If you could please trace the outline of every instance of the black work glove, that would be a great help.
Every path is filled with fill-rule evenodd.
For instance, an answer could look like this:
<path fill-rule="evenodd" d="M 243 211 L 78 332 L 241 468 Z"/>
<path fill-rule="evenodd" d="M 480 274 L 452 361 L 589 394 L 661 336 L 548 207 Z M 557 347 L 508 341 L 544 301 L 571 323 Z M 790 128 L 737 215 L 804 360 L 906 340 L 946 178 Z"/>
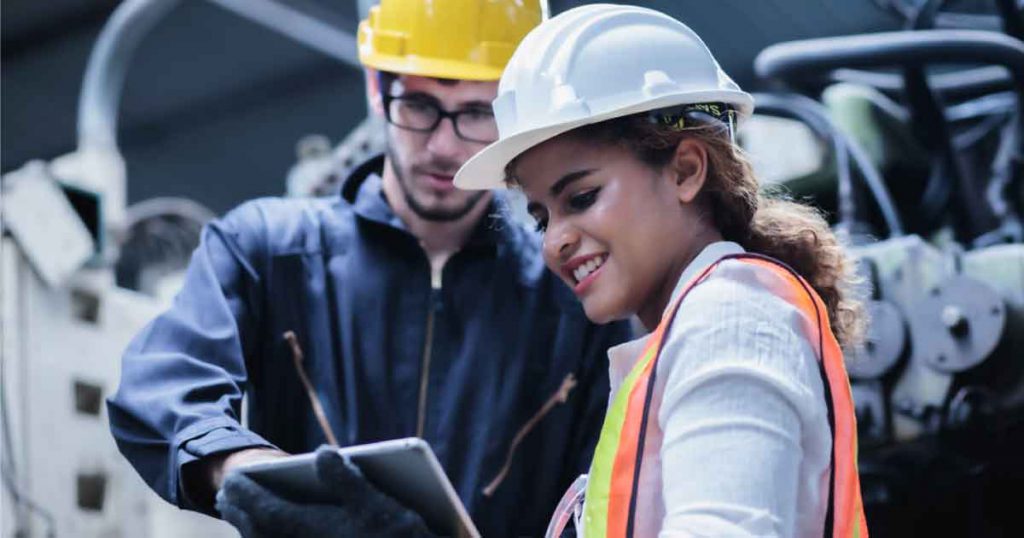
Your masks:
<path fill-rule="evenodd" d="M 332 498 L 330 503 L 299 503 L 285 498 L 240 472 L 229 473 L 216 497 L 216 507 L 224 519 L 236 527 L 244 538 L 364 537 L 369 536 L 434 537 L 420 516 L 379 491 L 364 478 L 358 468 L 330 447 L 322 446 L 316 450 L 316 467 L 319 480 L 331 486 Z"/>

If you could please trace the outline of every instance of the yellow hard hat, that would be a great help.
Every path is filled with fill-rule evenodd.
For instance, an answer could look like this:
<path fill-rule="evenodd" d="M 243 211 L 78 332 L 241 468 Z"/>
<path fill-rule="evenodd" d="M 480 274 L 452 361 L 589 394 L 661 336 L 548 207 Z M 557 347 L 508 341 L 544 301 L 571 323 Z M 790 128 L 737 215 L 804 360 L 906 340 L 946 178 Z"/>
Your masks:
<path fill-rule="evenodd" d="M 542 21 L 541 0 L 381 0 L 380 5 L 371 8 L 367 19 L 361 22 L 358 29 L 358 46 L 360 60 L 365 66 L 393 73 L 462 80 L 498 80 L 506 64 L 522 38 Z"/>

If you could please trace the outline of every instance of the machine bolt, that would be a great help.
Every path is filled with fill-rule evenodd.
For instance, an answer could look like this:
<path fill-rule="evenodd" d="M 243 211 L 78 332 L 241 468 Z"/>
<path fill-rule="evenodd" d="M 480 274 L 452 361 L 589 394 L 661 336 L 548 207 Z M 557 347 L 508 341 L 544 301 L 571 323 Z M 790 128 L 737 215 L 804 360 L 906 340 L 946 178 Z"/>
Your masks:
<path fill-rule="evenodd" d="M 961 336 L 967 332 L 968 326 L 968 322 L 961 309 L 954 305 L 946 305 L 941 312 L 941 319 L 945 327 L 954 335 Z"/>

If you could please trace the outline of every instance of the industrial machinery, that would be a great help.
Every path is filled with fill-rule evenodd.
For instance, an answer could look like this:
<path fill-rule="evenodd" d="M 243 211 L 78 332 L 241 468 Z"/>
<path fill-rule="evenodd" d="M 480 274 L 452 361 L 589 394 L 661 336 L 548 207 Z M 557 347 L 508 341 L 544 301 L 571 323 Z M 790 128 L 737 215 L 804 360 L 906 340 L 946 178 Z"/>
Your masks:
<path fill-rule="evenodd" d="M 836 227 L 848 236 L 864 279 L 871 322 L 865 348 L 847 351 L 860 431 L 860 470 L 867 513 L 873 536 L 922 535 L 1002 536 L 1019 534 L 1022 529 L 1003 491 L 1024 481 L 1024 467 L 1018 457 L 1024 445 L 1024 233 L 1024 49 L 1021 6 L 1011 1 L 997 1 L 999 15 L 959 16 L 939 10 L 944 2 L 928 1 L 908 5 L 891 3 L 907 10 L 908 30 L 784 43 L 765 49 L 754 62 L 757 73 L 779 90 L 756 98 L 761 113 L 794 119 L 808 126 L 827 146 L 831 165 L 783 183 L 794 196 L 813 200 L 833 217 Z"/>
<path fill-rule="evenodd" d="M 799 123 L 826 158 L 780 180 L 790 195 L 816 203 L 848 239 L 858 260 L 871 320 L 866 346 L 846 351 L 860 428 L 860 471 L 872 535 L 1020 535 L 1012 501 L 999 490 L 1024 481 L 1024 296 L 1024 24 L 1019 1 L 995 0 L 988 15 L 949 13 L 941 0 L 875 0 L 906 17 L 906 31 L 784 43 L 767 48 L 756 58 L 756 72 L 772 89 L 756 96 L 759 116 Z M 5 536 L 231 536 L 231 528 L 212 519 L 178 510 L 154 496 L 119 455 L 109 435 L 102 400 L 117 384 L 120 352 L 131 336 L 166 303 L 210 212 L 188 200 L 159 199 L 125 207 L 126 169 L 116 142 L 117 110 L 126 70 L 139 41 L 181 0 L 124 0 L 108 22 L 90 58 L 79 105 L 78 150 L 48 163 L 34 162 L 3 176 L 2 298 L 2 476 L 0 531 Z M 318 136 L 302 140 L 285 189 L 290 197 L 334 194 L 348 169 L 384 147 L 380 124 L 369 118 L 336 147 Z M 208 0 L 349 65 L 357 66 L 354 37 L 300 8 L 301 0 Z M 740 140 L 753 146 L 752 128 Z M 373 1 L 359 1 L 363 13 Z"/>

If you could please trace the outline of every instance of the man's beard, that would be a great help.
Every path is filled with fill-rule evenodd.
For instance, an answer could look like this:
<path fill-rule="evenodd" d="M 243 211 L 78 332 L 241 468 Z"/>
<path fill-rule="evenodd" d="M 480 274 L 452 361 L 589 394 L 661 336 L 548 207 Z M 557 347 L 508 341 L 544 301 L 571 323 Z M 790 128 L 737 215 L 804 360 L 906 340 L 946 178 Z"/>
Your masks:
<path fill-rule="evenodd" d="M 437 222 L 446 222 L 457 221 L 469 214 L 477 203 L 488 191 L 481 191 L 475 192 L 467 198 L 465 204 L 456 208 L 430 208 L 426 207 L 416 199 L 410 184 L 411 178 L 406 177 L 403 171 L 404 164 L 393 150 L 393 146 L 389 143 L 387 150 L 388 157 L 407 205 L 416 215 L 425 220 Z M 446 163 L 437 163 L 442 165 L 434 168 L 443 170 L 454 168 Z"/>

